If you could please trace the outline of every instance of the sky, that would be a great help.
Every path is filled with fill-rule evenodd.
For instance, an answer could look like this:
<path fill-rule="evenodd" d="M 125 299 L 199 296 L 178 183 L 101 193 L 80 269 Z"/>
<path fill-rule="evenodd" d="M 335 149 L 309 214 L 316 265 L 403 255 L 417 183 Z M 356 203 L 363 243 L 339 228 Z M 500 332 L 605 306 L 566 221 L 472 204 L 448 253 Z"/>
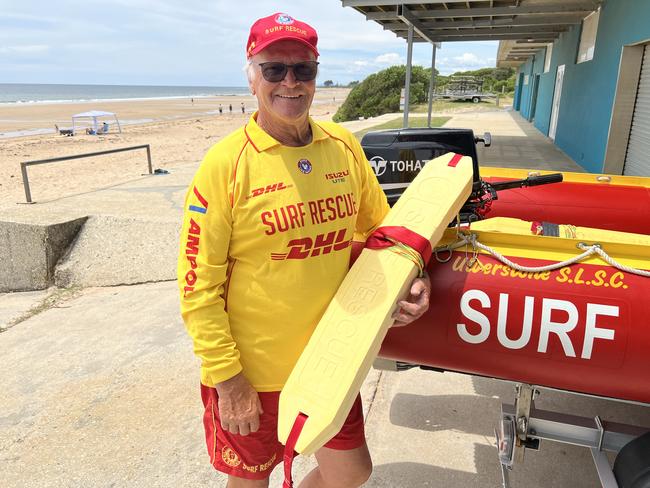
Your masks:
<path fill-rule="evenodd" d="M 278 12 L 284 12 L 313 26 L 319 34 L 320 69 L 318 83 L 329 80 L 342 84 L 363 79 L 370 74 L 393 65 L 406 63 L 407 43 L 375 22 L 366 21 L 364 16 L 352 8 L 343 8 L 340 0 L 293 0 L 272 2 L 263 0 L 0 0 L 0 83 L 49 83 L 219 86 L 245 86 L 245 47 L 250 26 L 256 19 Z M 495 66 L 498 42 L 445 42 L 437 52 L 436 67 L 443 74 Z M 413 63 L 428 67 L 431 63 L 431 46 L 427 43 L 415 43 L 413 51 Z"/>

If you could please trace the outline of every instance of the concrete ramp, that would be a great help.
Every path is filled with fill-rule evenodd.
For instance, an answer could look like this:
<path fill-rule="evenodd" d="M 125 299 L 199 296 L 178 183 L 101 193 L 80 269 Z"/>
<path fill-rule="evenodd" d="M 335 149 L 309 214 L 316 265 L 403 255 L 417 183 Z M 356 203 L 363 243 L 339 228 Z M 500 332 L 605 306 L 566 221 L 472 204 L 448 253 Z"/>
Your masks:
<path fill-rule="evenodd" d="M 91 216 L 87 221 L 74 244 L 56 267 L 54 278 L 56 286 L 63 287 L 77 286 L 81 287 L 102 286 L 109 286 L 171 280 L 176 278 L 176 261 L 180 230 L 180 220 L 147 220 L 129 217 L 124 218 L 109 216 Z"/>

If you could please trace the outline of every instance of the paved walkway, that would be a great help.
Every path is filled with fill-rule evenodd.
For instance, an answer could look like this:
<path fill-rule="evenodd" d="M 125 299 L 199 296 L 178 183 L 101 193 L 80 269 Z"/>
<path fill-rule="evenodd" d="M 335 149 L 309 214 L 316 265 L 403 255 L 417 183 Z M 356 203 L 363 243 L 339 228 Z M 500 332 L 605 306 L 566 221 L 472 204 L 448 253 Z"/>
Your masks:
<path fill-rule="evenodd" d="M 490 132 L 492 136 L 492 145 L 486 149 L 481 143 L 477 147 L 477 154 L 480 165 L 485 166 L 547 170 L 578 172 L 584 172 L 584 168 L 580 166 L 553 144 L 552 140 L 545 136 L 515 111 L 496 111 L 488 112 L 462 113 L 454 116 L 446 123 L 444 127 L 454 127 L 471 128 L 477 136 L 482 136 L 484 132 Z"/>

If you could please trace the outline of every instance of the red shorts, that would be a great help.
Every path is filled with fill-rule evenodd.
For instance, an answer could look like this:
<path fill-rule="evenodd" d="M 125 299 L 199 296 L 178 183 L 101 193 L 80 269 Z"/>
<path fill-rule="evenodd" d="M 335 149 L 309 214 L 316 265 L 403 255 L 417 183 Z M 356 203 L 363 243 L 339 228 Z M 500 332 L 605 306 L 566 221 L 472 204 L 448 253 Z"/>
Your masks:
<path fill-rule="evenodd" d="M 264 413 L 261 415 L 259 430 L 246 436 L 231 433 L 222 429 L 218 410 L 218 398 L 216 389 L 201 385 L 201 394 L 205 410 L 203 418 L 208 451 L 212 465 L 219 471 L 241 478 L 259 480 L 268 478 L 273 468 L 283 460 L 284 445 L 277 440 L 277 423 L 279 398 L 280 392 L 261 392 L 259 395 Z M 361 399 L 359 395 L 354 403 L 348 416 L 339 433 L 328 442 L 325 447 L 338 450 L 348 450 L 357 448 L 363 445 L 365 441 L 364 423 Z"/>

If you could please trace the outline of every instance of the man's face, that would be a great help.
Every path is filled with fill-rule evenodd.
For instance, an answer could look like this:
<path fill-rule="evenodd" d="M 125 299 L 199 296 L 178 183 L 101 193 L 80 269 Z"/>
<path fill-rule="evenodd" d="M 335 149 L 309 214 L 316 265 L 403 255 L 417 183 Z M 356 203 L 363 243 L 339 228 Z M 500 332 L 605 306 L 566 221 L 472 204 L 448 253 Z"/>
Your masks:
<path fill-rule="evenodd" d="M 283 80 L 278 82 L 271 82 L 264 80 L 259 63 L 270 62 L 279 62 L 287 64 L 294 64 L 300 62 L 316 60 L 314 54 L 300 42 L 292 41 L 280 41 L 271 45 L 256 55 L 252 59 L 255 71 L 254 79 L 250 83 L 251 90 L 257 97 L 260 115 L 267 121 L 272 121 L 276 123 L 292 124 L 307 116 L 315 91 L 316 81 L 297 81 L 291 68 Z"/>

